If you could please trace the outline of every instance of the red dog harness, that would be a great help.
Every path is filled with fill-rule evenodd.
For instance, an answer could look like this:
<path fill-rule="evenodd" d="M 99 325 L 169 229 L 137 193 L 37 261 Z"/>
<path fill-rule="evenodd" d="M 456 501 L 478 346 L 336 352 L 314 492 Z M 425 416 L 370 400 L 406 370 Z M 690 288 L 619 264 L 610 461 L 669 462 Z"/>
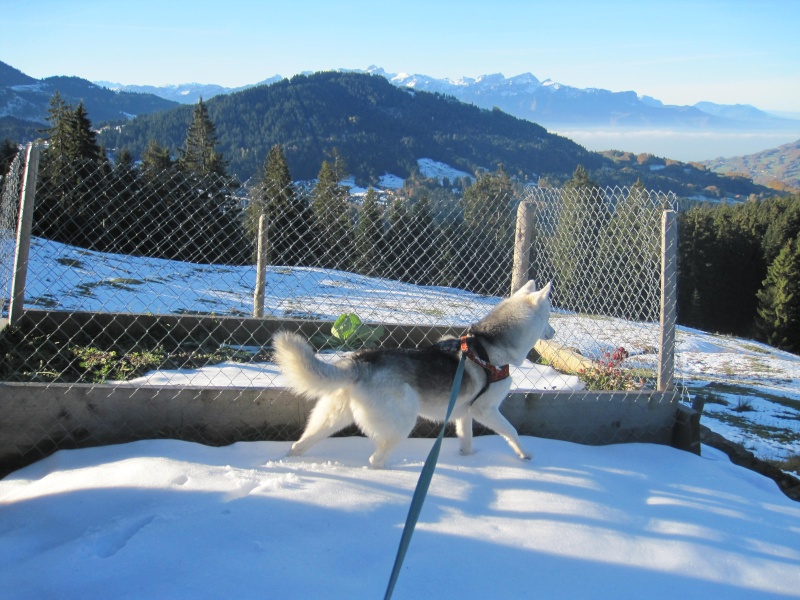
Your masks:
<path fill-rule="evenodd" d="M 466 356 L 469 359 L 481 367 L 485 372 L 487 376 L 487 381 L 481 393 L 487 388 L 489 384 L 502 380 L 510 376 L 510 369 L 508 363 L 499 367 L 492 364 L 488 361 L 488 355 L 485 350 L 475 338 L 465 335 L 460 338 L 461 350 Z M 470 340 L 478 344 L 477 352 L 472 350 L 469 345 Z M 483 353 L 483 357 L 478 355 Z"/>

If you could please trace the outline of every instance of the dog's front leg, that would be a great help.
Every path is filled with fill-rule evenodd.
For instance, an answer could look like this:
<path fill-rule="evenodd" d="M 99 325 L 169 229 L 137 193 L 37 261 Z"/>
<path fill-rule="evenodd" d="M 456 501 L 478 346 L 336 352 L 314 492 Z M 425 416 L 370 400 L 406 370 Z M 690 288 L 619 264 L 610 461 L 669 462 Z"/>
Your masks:
<path fill-rule="evenodd" d="M 485 406 L 476 401 L 472 409 L 474 413 L 474 418 L 480 423 L 488 427 L 504 438 L 517 455 L 521 458 L 527 460 L 531 460 L 531 454 L 523 448 L 520 441 L 516 430 L 513 426 L 500 412 L 497 406 Z"/>
<path fill-rule="evenodd" d="M 460 441 L 460 451 L 462 455 L 470 455 L 473 451 L 472 447 L 473 427 L 472 416 L 468 413 L 463 416 L 455 419 L 456 429 L 456 434 Z"/>

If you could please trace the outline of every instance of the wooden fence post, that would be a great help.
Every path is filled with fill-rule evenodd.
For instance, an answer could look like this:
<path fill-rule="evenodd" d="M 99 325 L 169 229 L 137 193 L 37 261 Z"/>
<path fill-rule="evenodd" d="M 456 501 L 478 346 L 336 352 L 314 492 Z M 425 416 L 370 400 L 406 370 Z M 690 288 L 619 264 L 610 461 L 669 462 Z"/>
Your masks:
<path fill-rule="evenodd" d="M 662 258 L 661 281 L 661 302 L 659 368 L 657 385 L 658 391 L 663 392 L 672 389 L 674 385 L 674 369 L 675 339 L 677 320 L 677 245 L 678 241 L 676 213 L 672 210 L 665 210 L 662 217 Z"/>
<path fill-rule="evenodd" d="M 533 204 L 525 201 L 519 203 L 517 211 L 513 264 L 511 290 L 512 295 L 527 282 L 529 277 L 530 261 L 530 251 L 532 232 Z"/>
<path fill-rule="evenodd" d="M 22 315 L 23 310 L 30 249 L 31 235 L 39 160 L 39 150 L 34 144 L 28 143 L 26 151 L 26 160 L 21 193 L 18 219 L 16 243 L 9 309 L 9 326 L 15 326 Z"/>
<path fill-rule="evenodd" d="M 257 249 L 256 281 L 254 295 L 254 302 L 253 315 L 256 319 L 264 317 L 266 274 L 266 268 L 268 257 L 268 226 L 266 214 L 261 214 L 259 218 Z"/>

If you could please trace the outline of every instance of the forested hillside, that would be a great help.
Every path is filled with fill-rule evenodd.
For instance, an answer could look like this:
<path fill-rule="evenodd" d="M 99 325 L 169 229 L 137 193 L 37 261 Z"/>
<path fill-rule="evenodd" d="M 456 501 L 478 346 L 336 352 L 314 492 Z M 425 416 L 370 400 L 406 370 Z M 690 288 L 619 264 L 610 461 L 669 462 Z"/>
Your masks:
<path fill-rule="evenodd" d="M 303 76 L 225 96 L 215 97 L 207 102 L 209 115 L 216 125 L 220 150 L 230 162 L 230 170 L 244 180 L 252 175 L 264 161 L 269 148 L 278 143 L 283 146 L 291 172 L 299 179 L 310 179 L 316 176 L 321 161 L 335 146 L 347 160 L 351 171 L 360 183 L 373 183 L 386 172 L 405 177 L 416 167 L 418 158 L 428 157 L 472 174 L 478 168 L 494 169 L 501 163 L 512 176 L 527 179 L 546 173 L 571 173 L 579 163 L 591 169 L 601 168 L 608 161 L 565 138 L 550 134 L 538 125 L 512 117 L 500 111 L 486 111 L 440 95 L 398 89 L 380 76 L 329 72 Z M 128 148 L 138 156 L 151 138 L 176 153 L 181 144 L 192 112 L 192 107 L 183 107 L 168 112 L 138 118 L 114 133 L 104 133 L 100 139 L 109 147 Z"/>
<path fill-rule="evenodd" d="M 710 198 L 763 196 L 772 192 L 745 179 L 721 176 L 698 165 L 670 161 L 647 155 L 644 159 L 621 152 L 604 155 L 591 152 L 568 139 L 549 133 L 539 125 L 511 116 L 499 110 L 484 110 L 443 95 L 397 88 L 382 77 L 363 74 L 330 72 L 304 76 L 211 99 L 205 103 L 218 132 L 219 149 L 229 162 L 231 172 L 244 181 L 258 171 L 272 145 L 282 144 L 293 176 L 301 180 L 315 178 L 320 165 L 335 147 L 346 160 L 350 171 L 360 185 L 375 184 L 386 172 L 406 178 L 416 167 L 418 158 L 431 158 L 472 174 L 479 169 L 494 171 L 500 163 L 514 180 L 532 182 L 543 176 L 550 186 L 566 182 L 580 163 L 601 185 L 634 185 L 638 179 L 649 189 L 674 192 L 681 197 L 703 196 Z M 157 114 L 141 116 L 119 128 L 103 130 L 98 139 L 109 149 L 128 149 L 138 158 L 152 139 L 177 158 L 193 111 L 190 105 Z"/>
<path fill-rule="evenodd" d="M 41 136 L 42 125 L 46 123 L 49 100 L 56 92 L 67 102 L 74 105 L 83 103 L 95 125 L 112 120 L 125 120 L 139 114 L 167 110 L 177 104 L 151 94 L 116 92 L 96 85 L 87 80 L 76 77 L 55 76 L 42 79 L 35 79 L 0 61 L 0 139 L 8 139 L 17 143 L 28 142 Z"/>
<path fill-rule="evenodd" d="M 752 337 L 764 340 L 774 346 L 796 352 L 800 351 L 800 194 L 790 197 L 776 197 L 762 201 L 726 206 L 697 206 L 680 215 L 678 306 L 679 322 L 708 331 Z"/>
<path fill-rule="evenodd" d="M 778 190 L 785 189 L 800 189 L 800 140 L 750 155 L 728 158 L 719 158 L 703 162 L 706 167 L 715 172 L 739 174 L 752 178 L 755 182 Z"/>

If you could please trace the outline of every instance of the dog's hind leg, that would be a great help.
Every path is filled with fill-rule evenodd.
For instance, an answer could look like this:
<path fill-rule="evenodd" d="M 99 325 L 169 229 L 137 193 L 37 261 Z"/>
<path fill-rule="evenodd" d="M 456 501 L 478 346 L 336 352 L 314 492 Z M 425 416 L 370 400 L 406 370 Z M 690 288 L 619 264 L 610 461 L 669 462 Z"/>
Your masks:
<path fill-rule="evenodd" d="M 380 388 L 376 386 L 365 390 L 357 390 L 358 397 L 354 394 L 351 406 L 356 423 L 363 432 L 376 443 L 376 448 L 369 461 L 372 468 L 383 468 L 388 453 L 407 437 L 415 425 L 419 407 L 419 399 L 410 386 L 404 383 L 402 386 Z"/>
<path fill-rule="evenodd" d="M 301 455 L 311 446 L 353 423 L 353 416 L 346 400 L 338 394 L 323 396 L 317 403 L 312 411 L 305 429 L 300 439 L 292 445 L 289 456 Z"/>
<path fill-rule="evenodd" d="M 520 458 L 528 460 L 531 459 L 531 454 L 524 449 L 521 444 L 516 430 L 513 426 L 500 412 L 498 406 L 487 406 L 476 403 L 470 408 L 475 420 L 488 427 L 503 437 L 514 451 Z"/>
<path fill-rule="evenodd" d="M 472 448 L 473 428 L 472 417 L 469 413 L 461 417 L 455 419 L 456 429 L 456 434 L 460 441 L 460 451 L 462 455 L 468 455 L 472 454 Z"/>
<path fill-rule="evenodd" d="M 406 436 L 388 439 L 376 440 L 376 451 L 370 456 L 369 460 L 371 468 L 379 469 L 383 468 L 386 459 L 390 451 L 396 447 Z"/>

